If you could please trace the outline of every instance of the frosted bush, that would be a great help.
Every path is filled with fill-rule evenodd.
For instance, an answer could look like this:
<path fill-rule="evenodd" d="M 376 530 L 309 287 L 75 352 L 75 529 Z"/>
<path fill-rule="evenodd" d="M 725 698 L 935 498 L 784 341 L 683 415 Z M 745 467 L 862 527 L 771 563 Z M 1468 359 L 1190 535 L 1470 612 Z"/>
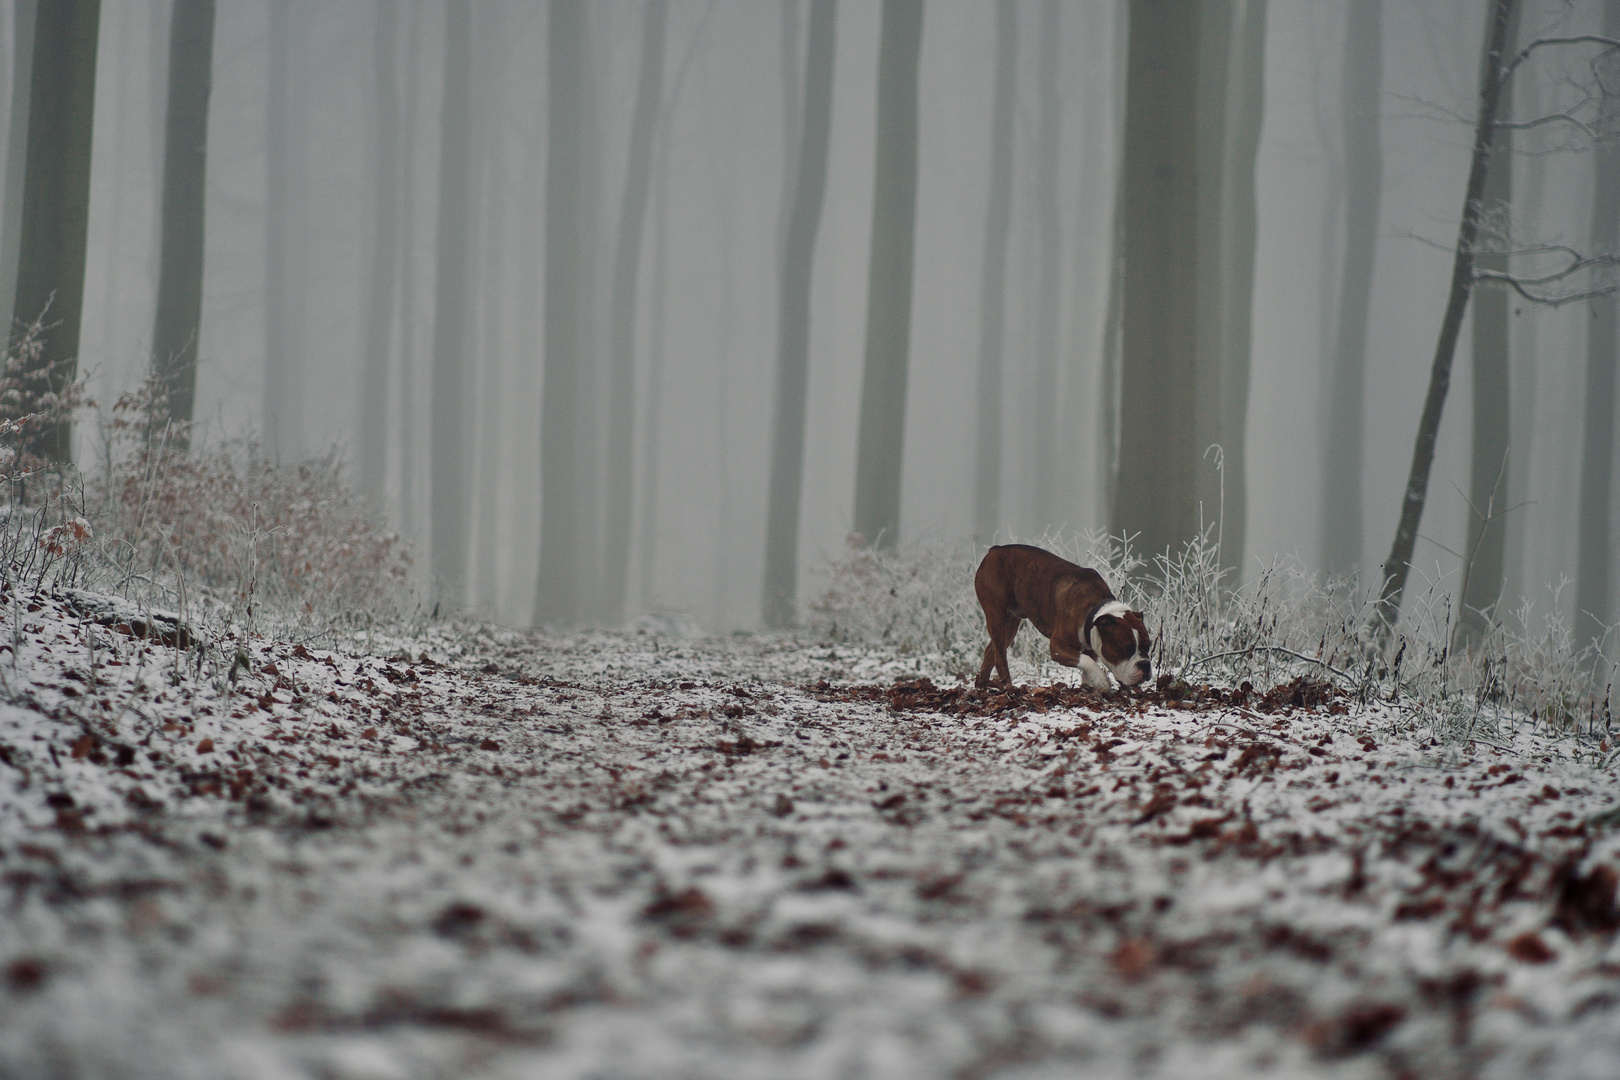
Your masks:
<path fill-rule="evenodd" d="M 1529 602 L 1493 621 L 1486 635 L 1464 647 L 1458 646 L 1448 593 L 1437 586 L 1411 595 L 1389 652 L 1379 651 L 1369 627 L 1378 595 L 1356 581 L 1313 574 L 1296 559 L 1275 559 L 1251 580 L 1232 589 L 1215 539 L 1208 530 L 1181 549 L 1146 560 L 1125 541 L 1098 533 L 1047 533 L 1027 541 L 1100 572 L 1118 597 L 1144 613 L 1154 639 L 1152 659 L 1160 676 L 1235 688 L 1246 681 L 1261 689 L 1298 677 L 1331 682 L 1356 698 L 1406 701 L 1416 722 L 1448 735 L 1489 733 L 1507 713 L 1571 730 L 1607 731 L 1612 670 L 1594 647 L 1577 648 L 1556 598 L 1545 615 Z M 809 630 L 834 641 L 891 647 L 902 653 L 937 656 L 945 669 L 967 679 L 977 672 L 988 637 L 971 581 L 983 549 L 965 541 L 952 543 L 933 536 L 881 552 L 853 542 L 828 568 L 829 587 L 810 609 Z M 1044 639 L 1026 623 L 1008 654 L 1018 677 L 1047 679 L 1057 674 Z"/>

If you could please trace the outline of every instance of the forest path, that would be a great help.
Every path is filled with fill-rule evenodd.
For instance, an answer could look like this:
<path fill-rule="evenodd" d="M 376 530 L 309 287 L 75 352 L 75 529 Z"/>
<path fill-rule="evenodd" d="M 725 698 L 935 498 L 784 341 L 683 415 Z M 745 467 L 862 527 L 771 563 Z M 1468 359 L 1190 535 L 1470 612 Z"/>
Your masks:
<path fill-rule="evenodd" d="M 1620 983 L 1611 780 L 1584 764 L 1577 742 L 1521 732 L 1510 745 L 1438 745 L 1393 704 L 1360 705 L 1299 682 L 1266 694 L 1102 695 L 1062 686 L 1000 694 L 895 677 L 908 663 L 879 653 L 769 636 L 729 639 L 440 630 L 386 660 L 270 643 L 231 688 L 176 667 L 176 653 L 92 626 L 46 596 L 0 602 L 8 700 L 0 709 L 0 1071 L 7 1075 L 727 1077 L 1612 1075 L 1620 1056 Z"/>

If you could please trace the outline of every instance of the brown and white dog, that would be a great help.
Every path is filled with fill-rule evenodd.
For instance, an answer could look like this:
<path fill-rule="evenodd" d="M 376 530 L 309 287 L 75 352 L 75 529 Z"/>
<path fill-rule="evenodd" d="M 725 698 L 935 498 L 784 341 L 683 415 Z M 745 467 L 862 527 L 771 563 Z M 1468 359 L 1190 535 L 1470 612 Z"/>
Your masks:
<path fill-rule="evenodd" d="M 985 614 L 990 639 L 975 685 L 988 687 L 993 668 L 1006 686 L 1012 685 L 1006 652 L 1025 618 L 1050 640 L 1050 656 L 1061 665 L 1080 668 L 1085 686 L 1108 690 L 1108 670 L 1122 686 L 1138 686 L 1151 676 L 1150 637 L 1141 614 L 1115 598 L 1100 574 L 1030 545 L 991 546 L 975 574 L 974 589 Z"/>

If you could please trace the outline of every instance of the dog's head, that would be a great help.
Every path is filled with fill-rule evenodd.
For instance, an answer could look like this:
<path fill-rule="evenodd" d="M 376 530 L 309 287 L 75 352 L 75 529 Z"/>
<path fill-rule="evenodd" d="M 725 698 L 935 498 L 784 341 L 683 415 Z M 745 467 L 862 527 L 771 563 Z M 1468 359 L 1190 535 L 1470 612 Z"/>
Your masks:
<path fill-rule="evenodd" d="M 1090 619 L 1086 643 L 1122 686 L 1135 686 L 1146 682 L 1152 674 L 1149 656 L 1151 639 L 1141 613 L 1131 610 L 1124 602 L 1113 600 L 1102 605 Z"/>

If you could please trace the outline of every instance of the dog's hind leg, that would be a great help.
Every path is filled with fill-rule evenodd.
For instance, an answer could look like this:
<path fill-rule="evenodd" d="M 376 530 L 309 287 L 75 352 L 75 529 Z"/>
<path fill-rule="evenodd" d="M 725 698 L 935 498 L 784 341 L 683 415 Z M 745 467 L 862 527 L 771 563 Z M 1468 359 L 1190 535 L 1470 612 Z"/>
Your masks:
<path fill-rule="evenodd" d="M 1000 675 L 1003 685 L 1010 688 L 1012 683 L 1006 652 L 1014 639 L 1023 620 L 1017 619 L 992 621 L 987 620 L 990 642 L 986 649 L 982 666 L 975 684 L 981 687 L 988 686 L 992 667 Z"/>

